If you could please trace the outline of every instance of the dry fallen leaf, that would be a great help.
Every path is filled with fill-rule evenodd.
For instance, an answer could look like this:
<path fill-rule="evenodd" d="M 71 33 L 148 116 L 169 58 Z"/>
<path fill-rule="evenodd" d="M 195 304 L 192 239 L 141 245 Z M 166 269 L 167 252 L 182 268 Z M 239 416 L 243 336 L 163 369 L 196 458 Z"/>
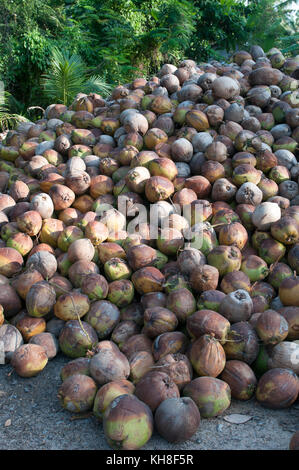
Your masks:
<path fill-rule="evenodd" d="M 70 418 L 71 421 L 76 420 L 85 419 L 91 417 L 93 414 L 93 412 L 86 412 L 88 413 L 84 413 L 76 415 L 72 415 Z"/>
<path fill-rule="evenodd" d="M 5 427 L 7 427 L 11 425 L 11 419 L 7 419 L 9 420 L 6 420 L 5 425 L 4 423 Z"/>
<path fill-rule="evenodd" d="M 242 424 L 252 419 L 252 417 L 247 415 L 237 414 L 233 414 L 222 417 L 224 420 L 232 424 Z"/>

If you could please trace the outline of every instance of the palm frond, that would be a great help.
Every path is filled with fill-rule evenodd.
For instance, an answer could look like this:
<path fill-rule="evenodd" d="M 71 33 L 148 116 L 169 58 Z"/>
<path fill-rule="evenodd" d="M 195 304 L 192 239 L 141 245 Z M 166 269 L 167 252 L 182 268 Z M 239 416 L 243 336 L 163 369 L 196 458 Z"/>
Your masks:
<path fill-rule="evenodd" d="M 52 102 L 61 103 L 67 105 L 71 103 L 76 95 L 81 92 L 89 93 L 94 92 L 107 96 L 110 92 L 112 88 L 106 82 L 103 78 L 97 75 L 89 75 L 89 72 L 82 59 L 78 54 L 71 54 L 67 51 L 61 51 L 54 47 L 52 54 L 51 66 L 49 72 L 42 77 L 42 82 L 45 94 Z"/>
<path fill-rule="evenodd" d="M 98 75 L 93 75 L 88 78 L 84 84 L 83 89 L 82 91 L 86 93 L 86 94 L 91 93 L 97 93 L 103 96 L 103 97 L 107 97 L 111 92 L 113 88 L 113 87 L 106 82 L 103 78 Z"/>
<path fill-rule="evenodd" d="M 15 128 L 16 125 L 21 122 L 26 122 L 29 120 L 25 117 L 17 114 L 12 114 L 8 112 L 2 111 L 0 109 L 0 130 L 2 131 L 6 131 L 6 130 Z"/>
<path fill-rule="evenodd" d="M 294 55 L 299 53 L 299 33 L 295 34 L 279 38 L 280 43 L 281 41 L 282 48 L 281 50 L 283 54 L 287 55 L 294 54 Z"/>
<path fill-rule="evenodd" d="M 26 117 L 19 114 L 11 113 L 9 109 L 8 99 L 12 96 L 7 92 L 0 88 L 0 130 L 3 131 L 14 128 L 19 122 L 25 122 L 29 120 Z"/>
<path fill-rule="evenodd" d="M 84 84 L 85 66 L 80 56 L 76 54 L 70 55 L 68 51 L 61 51 L 53 47 L 51 64 L 49 72 L 42 76 L 42 83 L 46 96 L 51 100 L 58 103 L 69 104 L 77 93 L 81 91 Z"/>

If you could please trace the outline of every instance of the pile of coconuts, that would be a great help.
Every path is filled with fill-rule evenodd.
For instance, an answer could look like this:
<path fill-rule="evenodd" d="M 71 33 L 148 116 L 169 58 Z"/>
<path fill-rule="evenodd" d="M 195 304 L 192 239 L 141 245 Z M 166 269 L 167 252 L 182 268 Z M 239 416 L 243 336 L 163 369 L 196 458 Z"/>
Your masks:
<path fill-rule="evenodd" d="M 299 398 L 299 170 L 298 153 L 299 131 L 299 57 L 287 58 L 276 48 L 265 53 L 258 45 L 249 50 L 234 53 L 230 63 L 211 62 L 199 64 L 185 59 L 179 65 L 165 64 L 156 76 L 136 79 L 130 83 L 115 88 L 107 100 L 96 94 L 79 94 L 69 108 L 59 103 L 48 106 L 43 119 L 19 124 L 15 130 L 9 131 L 0 145 L 0 340 L 5 359 L 21 377 L 31 377 L 40 373 L 59 351 L 71 360 L 60 370 L 62 382 L 58 395 L 63 407 L 73 413 L 92 412 L 102 425 L 108 444 L 115 449 L 138 449 L 147 443 L 155 429 L 166 440 L 175 443 L 190 439 L 196 432 L 202 420 L 218 416 L 228 409 L 232 399 L 247 401 L 255 397 L 260 405 L 273 409 L 291 407 Z M 290 445 L 298 449 L 298 432 Z"/>

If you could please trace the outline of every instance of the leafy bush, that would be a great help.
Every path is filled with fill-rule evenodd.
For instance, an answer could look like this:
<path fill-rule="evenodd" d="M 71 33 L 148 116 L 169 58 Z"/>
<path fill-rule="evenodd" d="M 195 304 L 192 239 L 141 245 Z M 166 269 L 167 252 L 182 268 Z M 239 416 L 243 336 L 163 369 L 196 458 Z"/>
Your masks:
<path fill-rule="evenodd" d="M 63 101 L 70 100 L 72 84 L 66 87 L 61 77 L 67 72 L 53 68 L 52 55 L 53 49 L 66 52 L 69 61 L 73 55 L 84 69 L 93 88 L 100 89 L 107 83 L 114 85 L 131 81 L 136 75 L 150 77 L 166 61 L 177 65 L 184 57 L 203 62 L 211 57 L 223 60 L 225 53 L 254 44 L 260 44 L 266 51 L 273 47 L 279 47 L 285 55 L 299 53 L 298 30 L 298 18 L 292 9 L 292 0 L 192 0 L 100 0 L 1 0 L 0 39 L 0 79 L 4 81 L 6 89 L 13 95 L 12 104 L 16 109 L 34 105 L 46 106 L 50 100 Z"/>

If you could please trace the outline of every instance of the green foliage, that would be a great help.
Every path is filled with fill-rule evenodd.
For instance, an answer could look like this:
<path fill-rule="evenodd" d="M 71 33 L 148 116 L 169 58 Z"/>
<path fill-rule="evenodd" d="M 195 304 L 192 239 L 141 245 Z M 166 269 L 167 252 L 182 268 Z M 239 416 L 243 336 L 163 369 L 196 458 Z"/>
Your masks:
<path fill-rule="evenodd" d="M 192 2 L 185 0 L 122 0 L 118 1 L 106 0 L 100 3 L 94 0 L 79 0 L 71 3 L 68 8 L 68 14 L 72 21 L 90 34 L 88 44 L 84 46 L 85 51 L 79 51 L 89 65 L 93 65 L 97 62 L 101 75 L 107 76 L 112 83 L 117 84 L 130 80 L 136 75 L 142 75 L 146 76 L 153 72 L 166 60 L 172 61 L 179 60 L 188 46 L 192 34 L 195 30 L 194 26 L 195 14 Z"/>
<path fill-rule="evenodd" d="M 253 0 L 250 2 L 250 7 L 246 22 L 246 31 L 248 35 L 247 43 L 249 44 L 256 43 L 262 46 L 266 51 L 270 49 L 274 46 L 278 48 L 282 47 L 285 40 L 288 36 L 292 36 L 298 29 L 298 14 L 297 17 L 297 21 L 292 8 L 292 3 L 298 3 L 298 1 L 288 0 L 279 1 L 275 0 Z M 298 46 L 298 37 L 297 39 L 297 48 Z"/>
<path fill-rule="evenodd" d="M 245 32 L 247 8 L 243 1 L 227 0 L 195 0 L 196 14 L 196 34 L 194 35 L 188 52 L 190 56 L 204 60 L 214 55 L 214 51 L 224 49 L 228 51 L 236 48 L 239 43 L 246 40 L 246 32 Z"/>
<path fill-rule="evenodd" d="M 38 102 L 41 98 L 39 83 L 39 79 L 41 72 L 49 65 L 51 44 L 58 36 L 63 31 L 65 18 L 63 12 L 63 2 L 48 1 L 40 0 L 1 0 L 0 44 L 0 75 L 6 86 L 17 98 L 27 102 Z"/>
<path fill-rule="evenodd" d="M 101 77 L 93 75 L 89 75 L 89 71 L 79 55 L 75 54 L 70 55 L 69 51 L 61 51 L 57 48 L 53 48 L 49 72 L 42 76 L 42 84 L 46 95 L 50 101 L 57 103 L 62 103 L 66 105 L 70 104 L 78 93 L 88 93 L 95 92 L 107 96 L 111 90 L 111 89 Z"/>
<path fill-rule="evenodd" d="M 294 33 L 289 36 L 281 37 L 280 40 L 282 46 L 281 50 L 283 54 L 288 55 L 298 55 L 299 53 L 299 33 Z"/>
<path fill-rule="evenodd" d="M 151 14 L 154 18 L 156 23 L 155 27 L 143 35 L 142 42 L 147 48 L 148 55 L 152 53 L 152 47 L 161 53 L 161 61 L 176 62 L 181 59 L 189 45 L 192 35 L 195 31 L 195 11 L 192 3 L 185 1 L 174 1 L 164 2 L 159 10 L 155 12 L 151 9 Z"/>
<path fill-rule="evenodd" d="M 279 38 L 280 42 L 280 46 L 283 54 L 288 55 L 294 55 L 299 54 L 299 11 L 298 9 L 295 15 L 291 9 L 288 14 L 286 12 L 284 16 L 285 22 L 284 20 L 285 27 L 287 34 Z M 297 0 L 296 4 L 299 4 L 299 0 Z M 289 4 L 289 1 L 284 3 Z"/>
<path fill-rule="evenodd" d="M 12 97 L 11 96 L 7 91 L 4 91 L 1 87 L 0 89 L 0 131 L 7 131 L 5 130 L 11 129 L 15 127 L 17 123 L 27 121 L 26 117 L 18 114 L 12 113 L 9 106 L 9 102 Z"/>
<path fill-rule="evenodd" d="M 299 53 L 298 28 L 298 18 L 292 10 L 293 0 L 89 0 L 0 0 L 1 9 L 0 30 L 0 78 L 14 98 L 10 98 L 12 109 L 24 114 L 29 105 L 47 106 L 50 100 L 70 103 L 76 91 L 101 90 L 101 94 L 108 94 L 107 83 L 113 85 L 127 83 L 137 76 L 151 77 L 164 62 L 178 64 L 184 57 L 204 62 L 212 57 L 221 60 L 236 49 L 247 48 L 252 44 L 260 44 L 266 51 L 275 46 L 286 55 Z M 56 64 L 52 56 L 53 49 L 57 51 L 65 51 Z"/>

